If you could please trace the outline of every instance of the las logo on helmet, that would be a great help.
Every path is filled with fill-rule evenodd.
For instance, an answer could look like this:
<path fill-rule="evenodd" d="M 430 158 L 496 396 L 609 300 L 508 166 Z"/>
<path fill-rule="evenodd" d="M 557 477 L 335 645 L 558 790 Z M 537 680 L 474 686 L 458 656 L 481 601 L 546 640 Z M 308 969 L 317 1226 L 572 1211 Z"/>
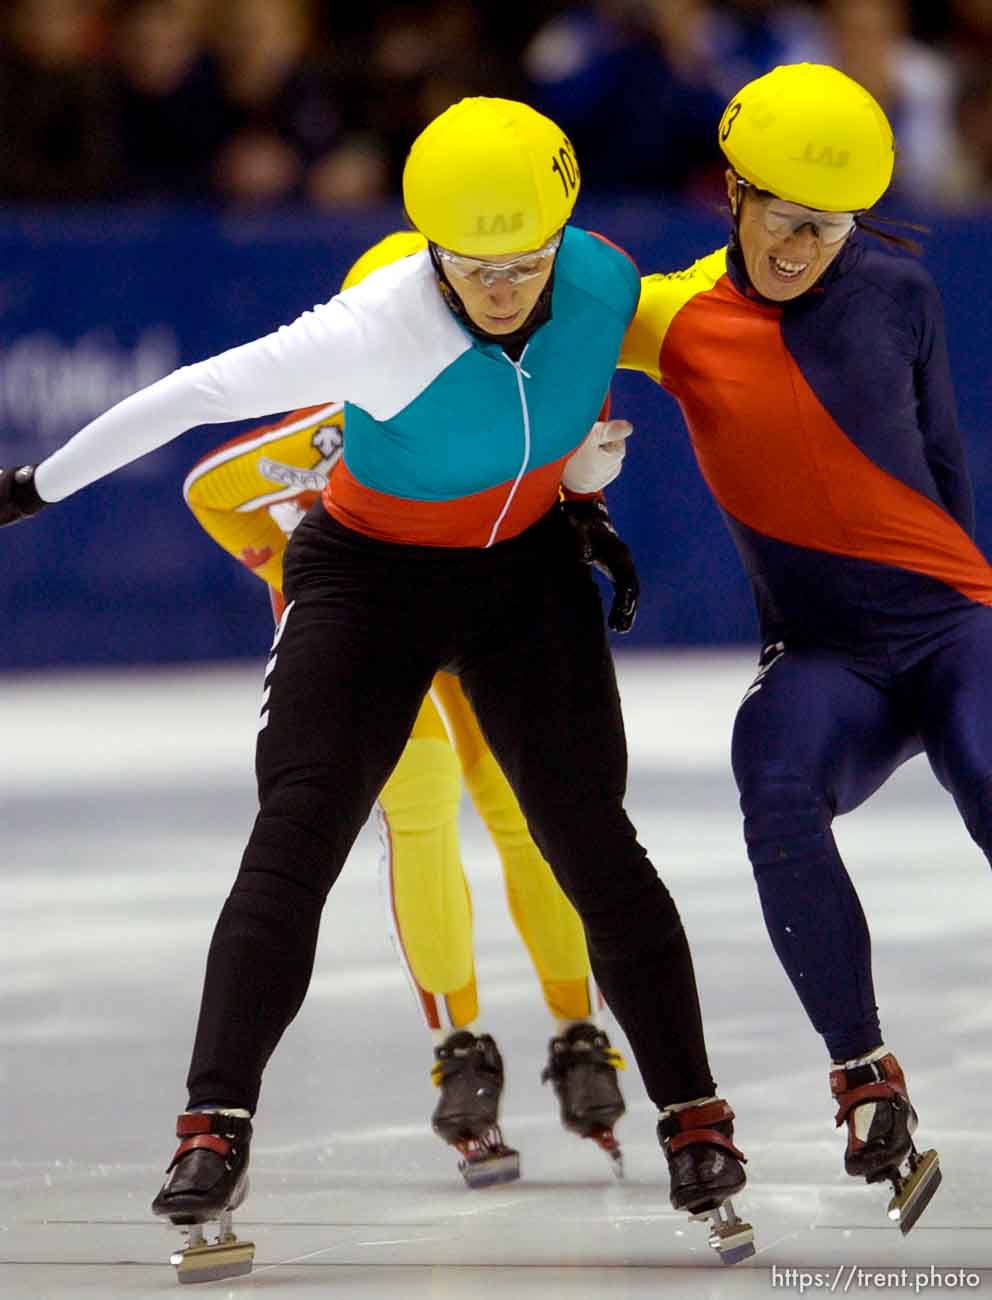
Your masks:
<path fill-rule="evenodd" d="M 480 236 L 511 233 L 522 228 L 524 221 L 524 214 L 520 211 L 509 214 L 499 214 L 487 219 L 484 215 L 479 215 L 473 234 Z"/>
<path fill-rule="evenodd" d="M 808 142 L 805 148 L 801 154 L 793 156 L 789 161 L 812 163 L 810 164 L 837 167 L 846 166 L 850 159 L 850 150 L 839 150 L 836 154 L 831 146 L 825 146 L 815 153 L 813 142 Z"/>

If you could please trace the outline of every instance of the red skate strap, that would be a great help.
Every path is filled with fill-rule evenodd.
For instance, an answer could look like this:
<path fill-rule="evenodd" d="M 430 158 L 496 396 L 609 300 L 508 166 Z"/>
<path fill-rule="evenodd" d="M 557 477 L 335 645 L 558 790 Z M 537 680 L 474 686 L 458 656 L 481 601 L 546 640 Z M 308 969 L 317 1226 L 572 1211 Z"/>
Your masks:
<path fill-rule="evenodd" d="M 882 1082 L 863 1085 L 845 1093 L 841 1093 L 837 1097 L 839 1108 L 835 1117 L 835 1123 L 838 1128 L 844 1123 L 851 1110 L 857 1106 L 871 1100 L 890 1100 L 899 1093 L 890 1082 Z"/>
<path fill-rule="evenodd" d="M 176 1129 L 176 1137 L 183 1138 L 199 1134 L 211 1133 L 213 1115 L 209 1112 L 195 1112 L 178 1115 Z"/>
<path fill-rule="evenodd" d="M 905 1079 L 901 1068 L 895 1057 L 890 1053 L 875 1061 L 862 1066 L 838 1068 L 830 1071 L 830 1086 L 832 1094 L 837 1098 L 841 1098 L 848 1090 L 853 1091 L 855 1087 L 875 1081 L 880 1082 L 888 1081 L 899 1094 L 908 1099 Z M 849 1089 L 849 1080 L 861 1080 L 853 1085 Z"/>
<path fill-rule="evenodd" d="M 727 1102 L 721 1099 L 711 1102 L 674 1112 L 675 1117 L 681 1127 L 705 1127 L 723 1121 L 731 1121 L 735 1118 L 735 1114 Z"/>
<path fill-rule="evenodd" d="M 730 1152 L 743 1163 L 746 1163 L 746 1158 L 730 1139 L 713 1129 L 700 1129 L 688 1130 L 678 1134 L 671 1139 L 670 1150 L 672 1154 L 692 1144 L 701 1143 L 722 1147 Z"/>
<path fill-rule="evenodd" d="M 197 1149 L 208 1149 L 213 1151 L 226 1161 L 232 1149 L 232 1144 L 230 1140 L 216 1135 L 203 1133 L 190 1137 L 181 1142 L 174 1155 L 169 1168 L 173 1168 L 180 1159 L 191 1151 Z"/>

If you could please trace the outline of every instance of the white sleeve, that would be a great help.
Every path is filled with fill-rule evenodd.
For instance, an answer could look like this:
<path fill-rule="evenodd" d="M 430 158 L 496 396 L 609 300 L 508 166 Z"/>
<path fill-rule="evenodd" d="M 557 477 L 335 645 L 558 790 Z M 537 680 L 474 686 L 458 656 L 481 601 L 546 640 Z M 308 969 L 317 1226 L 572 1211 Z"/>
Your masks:
<path fill-rule="evenodd" d="M 363 321 L 338 297 L 269 335 L 177 371 L 118 403 L 83 429 L 37 467 L 35 483 L 42 500 L 56 502 L 200 424 L 271 415 L 299 407 L 344 400 L 366 388 L 376 369 L 377 359 Z"/>

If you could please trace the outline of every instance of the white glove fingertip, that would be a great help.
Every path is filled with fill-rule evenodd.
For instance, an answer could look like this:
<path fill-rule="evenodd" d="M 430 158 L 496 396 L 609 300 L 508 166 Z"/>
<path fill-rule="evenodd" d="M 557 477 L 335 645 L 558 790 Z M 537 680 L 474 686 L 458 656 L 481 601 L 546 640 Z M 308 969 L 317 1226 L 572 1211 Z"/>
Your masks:
<path fill-rule="evenodd" d="M 607 441 L 623 440 L 630 436 L 634 431 L 633 425 L 629 421 L 622 419 L 613 419 L 605 423 L 604 428 L 608 433 Z"/>

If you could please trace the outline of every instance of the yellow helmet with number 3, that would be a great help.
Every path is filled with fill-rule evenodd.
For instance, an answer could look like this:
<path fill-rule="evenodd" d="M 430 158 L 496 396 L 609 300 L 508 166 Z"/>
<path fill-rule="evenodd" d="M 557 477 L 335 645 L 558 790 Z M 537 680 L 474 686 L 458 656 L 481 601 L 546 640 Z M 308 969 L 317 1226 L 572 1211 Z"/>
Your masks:
<path fill-rule="evenodd" d="M 727 105 L 719 125 L 719 145 L 734 171 L 748 182 L 783 199 L 822 211 L 864 211 L 878 201 L 891 181 L 894 162 L 894 135 L 885 113 L 870 93 L 850 77 L 830 66 L 804 63 L 780 66 L 744 86 Z"/>
<path fill-rule="evenodd" d="M 403 177 L 403 201 L 412 224 L 431 242 L 462 255 L 483 258 L 523 253 L 543 247 L 570 218 L 579 190 L 579 171 L 571 143 L 555 123 L 526 104 L 500 98 L 474 97 L 461 100 L 434 119 L 414 141 L 406 161 Z"/>

